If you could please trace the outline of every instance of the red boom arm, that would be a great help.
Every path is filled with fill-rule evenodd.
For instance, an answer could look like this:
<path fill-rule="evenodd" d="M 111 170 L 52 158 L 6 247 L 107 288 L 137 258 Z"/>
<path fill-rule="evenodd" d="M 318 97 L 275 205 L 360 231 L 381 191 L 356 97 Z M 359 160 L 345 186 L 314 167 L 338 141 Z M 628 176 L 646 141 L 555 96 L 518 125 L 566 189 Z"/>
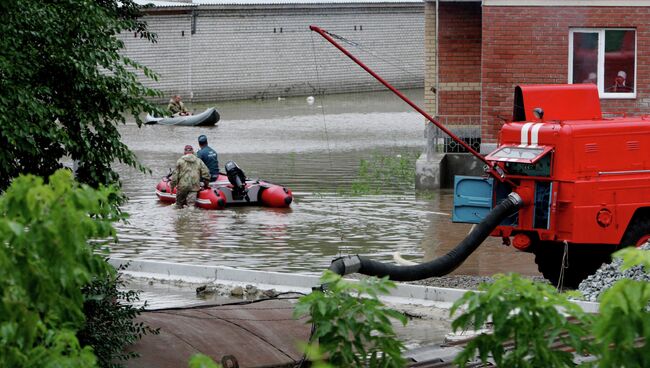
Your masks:
<path fill-rule="evenodd" d="M 318 33 L 371 75 L 376 79 L 422 115 L 429 121 L 444 132 L 455 141 L 476 157 L 486 164 L 491 174 L 501 182 L 505 181 L 504 176 L 497 172 L 483 156 L 462 140 L 418 106 L 407 98 L 404 94 L 395 88 L 378 75 L 358 59 L 340 45 L 324 30 L 311 24 L 310 29 L 311 30 Z"/>

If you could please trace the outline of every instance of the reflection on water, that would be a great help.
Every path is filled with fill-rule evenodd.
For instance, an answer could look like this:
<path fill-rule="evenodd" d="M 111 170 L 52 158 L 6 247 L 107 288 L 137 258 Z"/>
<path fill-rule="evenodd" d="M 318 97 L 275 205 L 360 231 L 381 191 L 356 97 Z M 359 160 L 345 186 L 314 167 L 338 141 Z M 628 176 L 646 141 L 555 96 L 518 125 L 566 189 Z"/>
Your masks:
<path fill-rule="evenodd" d="M 216 127 L 204 128 L 194 127 L 145 126 L 140 129 L 132 124 L 121 127 L 122 138 L 154 175 L 143 175 L 127 167 L 118 166 L 123 182 L 123 188 L 130 199 L 123 209 L 131 215 L 128 223 L 118 225 L 119 243 L 112 248 L 113 256 L 120 257 L 239 267 L 272 271 L 322 272 L 334 257 L 341 254 L 363 254 L 388 262 L 395 251 L 413 260 L 430 260 L 454 246 L 468 233 L 469 225 L 450 223 L 452 193 L 448 191 L 435 192 L 430 195 L 417 196 L 412 187 L 404 188 L 390 182 L 384 183 L 387 194 L 353 197 L 335 194 L 349 187 L 357 175 L 360 160 L 379 154 L 392 155 L 421 152 L 424 142 L 422 117 L 397 98 L 385 93 L 362 94 L 318 97 L 315 105 L 308 105 L 303 98 L 274 101 L 245 101 L 219 105 L 222 119 Z M 287 186 L 294 191 L 294 202 L 290 209 L 273 209 L 257 207 L 240 207 L 217 211 L 207 211 L 194 208 L 179 209 L 158 202 L 154 193 L 155 185 L 181 155 L 185 144 L 195 144 L 199 134 L 207 134 L 210 145 L 218 151 L 221 168 L 227 160 L 235 160 L 249 177 L 258 177 Z M 533 260 L 492 240 L 456 272 L 470 274 L 491 274 L 495 272 L 515 270 L 535 275 Z M 421 106 L 421 91 L 406 91 Z"/>

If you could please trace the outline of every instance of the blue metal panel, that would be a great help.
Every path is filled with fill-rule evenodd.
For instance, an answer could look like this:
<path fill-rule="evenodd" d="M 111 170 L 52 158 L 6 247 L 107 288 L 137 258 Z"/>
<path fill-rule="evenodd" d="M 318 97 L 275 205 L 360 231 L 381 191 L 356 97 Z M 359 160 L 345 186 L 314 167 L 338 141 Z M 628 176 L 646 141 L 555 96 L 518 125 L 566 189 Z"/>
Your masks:
<path fill-rule="evenodd" d="M 469 176 L 455 176 L 454 183 L 454 205 L 452 213 L 452 221 L 464 223 L 479 223 L 489 212 L 494 207 L 493 198 L 493 189 L 494 183 L 493 178 L 488 178 Z"/>
<path fill-rule="evenodd" d="M 537 182 L 535 188 L 534 211 L 534 222 L 533 227 L 540 229 L 548 229 L 550 226 L 550 217 L 551 195 L 553 187 L 551 182 Z"/>

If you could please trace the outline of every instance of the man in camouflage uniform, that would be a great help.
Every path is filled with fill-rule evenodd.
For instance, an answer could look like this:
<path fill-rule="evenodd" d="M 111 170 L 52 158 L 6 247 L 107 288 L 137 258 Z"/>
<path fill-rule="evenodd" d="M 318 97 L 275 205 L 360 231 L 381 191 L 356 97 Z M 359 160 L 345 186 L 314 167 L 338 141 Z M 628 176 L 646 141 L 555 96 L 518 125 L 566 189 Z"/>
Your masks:
<path fill-rule="evenodd" d="M 179 95 L 175 95 L 170 99 L 169 103 L 167 107 L 170 112 L 173 116 L 182 116 L 191 115 L 181 100 L 181 98 Z"/>
<path fill-rule="evenodd" d="M 195 202 L 197 193 L 201 188 L 199 183 L 204 182 L 206 187 L 209 185 L 210 174 L 208 168 L 198 157 L 194 155 L 193 147 L 187 144 L 184 149 L 184 155 L 176 162 L 176 169 L 171 177 L 171 187 L 177 187 L 176 196 L 176 206 L 180 208 Z"/>

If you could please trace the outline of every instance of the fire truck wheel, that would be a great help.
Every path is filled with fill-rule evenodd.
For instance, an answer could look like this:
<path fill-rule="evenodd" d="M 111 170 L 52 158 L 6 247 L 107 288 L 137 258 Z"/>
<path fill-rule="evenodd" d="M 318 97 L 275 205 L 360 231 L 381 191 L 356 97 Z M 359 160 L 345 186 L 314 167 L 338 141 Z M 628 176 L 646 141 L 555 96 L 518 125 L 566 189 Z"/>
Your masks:
<path fill-rule="evenodd" d="M 641 246 L 650 239 L 650 218 L 643 216 L 635 216 L 630 223 L 620 243 L 619 248 L 630 246 Z"/>
<path fill-rule="evenodd" d="M 539 242 L 534 248 L 535 259 L 538 269 L 544 276 L 548 280 L 556 287 L 560 282 L 560 278 L 562 275 L 562 286 L 568 288 L 577 289 L 581 281 L 582 281 L 595 272 L 602 264 L 611 261 L 610 255 L 612 250 L 608 246 L 606 250 L 602 245 L 568 244 L 568 254 L 563 274 L 561 272 L 563 268 L 564 244 L 557 242 Z"/>

